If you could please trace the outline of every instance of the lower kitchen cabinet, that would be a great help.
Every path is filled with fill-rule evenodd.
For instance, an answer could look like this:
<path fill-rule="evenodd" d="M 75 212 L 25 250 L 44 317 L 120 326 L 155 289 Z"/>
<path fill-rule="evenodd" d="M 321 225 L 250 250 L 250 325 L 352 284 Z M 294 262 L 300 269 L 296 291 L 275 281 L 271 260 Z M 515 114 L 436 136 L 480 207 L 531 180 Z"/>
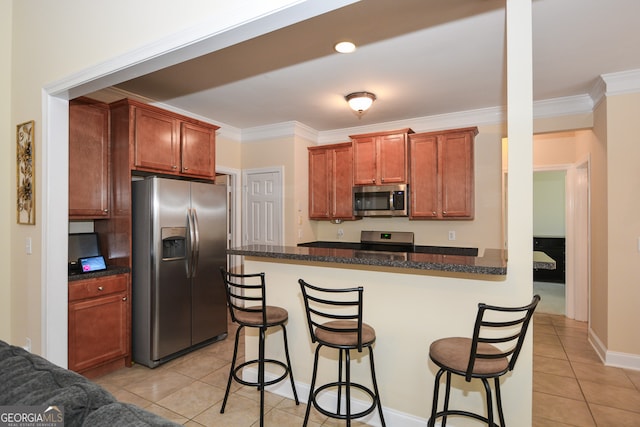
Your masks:
<path fill-rule="evenodd" d="M 69 282 L 68 327 L 68 365 L 69 369 L 89 377 L 95 377 L 124 366 L 129 366 L 131 361 L 130 328 L 130 295 L 129 274 L 117 274 L 113 275 L 78 280 Z"/>

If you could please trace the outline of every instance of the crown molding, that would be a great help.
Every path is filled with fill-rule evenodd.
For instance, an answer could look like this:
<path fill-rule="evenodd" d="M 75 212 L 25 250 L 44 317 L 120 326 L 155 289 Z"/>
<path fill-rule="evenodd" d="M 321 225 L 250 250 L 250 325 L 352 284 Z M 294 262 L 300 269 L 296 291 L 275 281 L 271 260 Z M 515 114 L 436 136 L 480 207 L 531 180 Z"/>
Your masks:
<path fill-rule="evenodd" d="M 319 132 L 318 144 L 327 144 L 345 141 L 349 141 L 349 135 L 382 131 L 398 128 L 410 128 L 417 132 L 481 125 L 498 124 L 505 120 L 505 109 L 501 107 L 492 107 L 488 108 L 437 115 L 389 122 L 379 123 L 371 125 L 346 128 Z"/>
<path fill-rule="evenodd" d="M 275 124 L 241 129 L 241 139 L 239 139 L 242 143 L 287 137 L 300 137 L 314 142 L 318 140 L 318 131 L 302 123 L 295 121 L 290 121 Z"/>
<path fill-rule="evenodd" d="M 161 102 L 112 86 L 87 95 L 102 102 L 110 103 L 125 98 L 130 99 L 151 105 L 207 123 L 213 124 L 220 127 L 215 134 L 236 141 L 240 141 L 242 137 L 242 130 L 236 127 L 217 121 L 211 119 Z"/>
<path fill-rule="evenodd" d="M 586 95 L 581 95 L 566 97 L 537 101 L 533 103 L 533 119 L 546 118 L 567 115 L 589 113 L 593 111 L 594 103 L 592 96 L 585 94 Z"/>
<path fill-rule="evenodd" d="M 606 89 L 605 94 L 607 96 L 612 96 L 640 92 L 640 69 L 630 70 L 621 72 L 611 73 L 601 75 L 601 78 L 604 83 Z"/>

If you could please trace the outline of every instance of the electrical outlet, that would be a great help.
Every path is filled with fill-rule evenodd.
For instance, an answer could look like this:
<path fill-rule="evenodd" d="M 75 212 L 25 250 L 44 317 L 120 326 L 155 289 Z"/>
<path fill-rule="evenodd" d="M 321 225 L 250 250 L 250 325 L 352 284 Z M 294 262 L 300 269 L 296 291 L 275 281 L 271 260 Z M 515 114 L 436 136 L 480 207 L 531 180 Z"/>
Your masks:
<path fill-rule="evenodd" d="M 337 231 L 337 234 L 338 238 L 342 238 L 344 235 L 344 230 L 341 228 L 340 227 Z"/>
<path fill-rule="evenodd" d="M 26 237 L 25 242 L 25 248 L 26 254 L 32 254 L 32 241 L 31 237 Z"/>
<path fill-rule="evenodd" d="M 449 231 L 448 234 L 448 239 L 449 241 L 453 241 L 456 240 L 456 232 L 454 231 Z"/>
<path fill-rule="evenodd" d="M 25 337 L 25 346 L 22 348 L 25 350 L 31 352 L 31 339 L 27 337 L 26 339 Z"/>

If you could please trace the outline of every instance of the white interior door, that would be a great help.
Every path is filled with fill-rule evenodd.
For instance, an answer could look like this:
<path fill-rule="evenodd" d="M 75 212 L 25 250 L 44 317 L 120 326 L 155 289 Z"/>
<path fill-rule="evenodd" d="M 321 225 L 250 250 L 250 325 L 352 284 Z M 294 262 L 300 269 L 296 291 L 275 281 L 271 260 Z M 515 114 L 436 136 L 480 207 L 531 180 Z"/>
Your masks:
<path fill-rule="evenodd" d="M 243 175 L 245 199 L 244 208 L 244 223 L 243 244 L 281 245 L 283 241 L 283 207 L 282 171 L 277 169 L 246 170 Z"/>

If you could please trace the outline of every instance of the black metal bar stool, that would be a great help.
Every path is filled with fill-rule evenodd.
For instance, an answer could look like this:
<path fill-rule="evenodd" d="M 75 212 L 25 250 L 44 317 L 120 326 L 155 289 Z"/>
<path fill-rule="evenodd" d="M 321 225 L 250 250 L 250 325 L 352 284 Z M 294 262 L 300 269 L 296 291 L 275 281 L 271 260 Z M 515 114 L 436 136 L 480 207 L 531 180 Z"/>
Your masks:
<path fill-rule="evenodd" d="M 472 338 L 453 337 L 436 340 L 430 346 L 429 357 L 440 368 L 435 377 L 435 381 L 431 416 L 427 426 L 434 427 L 437 418 L 442 418 L 441 426 L 446 426 L 447 416 L 459 416 L 470 417 L 485 422 L 491 427 L 498 426 L 494 421 L 492 394 L 488 379 L 494 379 L 495 392 L 500 426 L 505 427 L 505 423 L 500 392 L 500 377 L 513 369 L 522 347 L 529 324 L 540 297 L 536 294 L 530 304 L 520 307 L 503 307 L 479 304 Z M 481 380 L 484 386 L 487 404 L 487 416 L 482 415 L 463 410 L 449 409 L 449 400 L 452 374 L 463 376 L 468 383 L 475 378 Z M 446 384 L 443 410 L 437 413 L 439 384 L 441 376 L 446 373 Z"/>
<path fill-rule="evenodd" d="M 321 413 L 328 417 L 345 420 L 347 426 L 351 426 L 351 420 L 368 415 L 377 407 L 382 427 L 385 425 L 375 373 L 373 350 L 372 346 L 376 339 L 375 330 L 363 321 L 363 287 L 329 289 L 313 286 L 300 279 L 299 283 L 302 291 L 310 335 L 313 343 L 317 343 L 315 353 L 313 371 L 308 402 L 303 426 L 307 425 L 312 405 Z M 325 384 L 316 388 L 319 353 L 323 346 L 339 349 L 338 381 Z M 350 350 L 361 352 L 363 348 L 368 348 L 373 390 L 360 384 L 351 382 L 350 361 Z M 371 405 L 361 412 L 351 413 L 351 388 L 357 388 L 371 399 Z M 318 404 L 318 395 L 328 389 L 337 387 L 337 408 L 335 412 L 327 410 Z M 345 412 L 341 411 L 341 401 L 343 387 L 345 391 Z M 343 360 L 345 367 L 345 378 L 342 380 Z"/>
<path fill-rule="evenodd" d="M 226 391 L 220 413 L 224 413 L 225 408 L 229 394 L 232 380 L 247 386 L 257 387 L 260 392 L 260 426 L 264 426 L 264 388 L 277 383 L 289 376 L 296 405 L 299 403 L 291 367 L 285 323 L 288 319 L 288 313 L 286 309 L 279 307 L 266 305 L 265 278 L 265 273 L 251 274 L 240 274 L 230 273 L 221 267 L 221 272 L 225 285 L 228 305 L 232 321 L 239 325 L 236 332 L 233 356 Z M 259 347 L 257 359 L 249 360 L 237 366 L 236 361 L 240 332 L 245 327 L 259 328 Z M 274 326 L 281 326 L 283 333 L 286 364 L 278 360 L 265 358 L 265 337 L 267 329 Z M 284 369 L 284 373 L 277 378 L 267 381 L 265 379 L 265 363 L 275 364 Z M 239 374 L 245 366 L 258 364 L 258 376 L 255 382 L 242 379 Z M 251 306 L 244 305 L 253 302 L 258 304 Z"/>

